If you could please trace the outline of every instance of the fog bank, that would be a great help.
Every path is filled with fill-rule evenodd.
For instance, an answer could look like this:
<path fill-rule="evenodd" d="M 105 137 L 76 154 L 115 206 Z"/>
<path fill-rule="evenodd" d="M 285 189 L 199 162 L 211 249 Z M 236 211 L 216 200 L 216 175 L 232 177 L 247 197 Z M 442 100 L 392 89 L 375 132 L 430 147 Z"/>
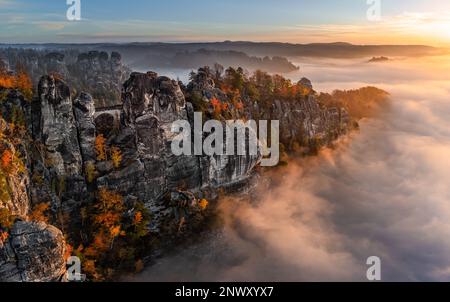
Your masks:
<path fill-rule="evenodd" d="M 378 118 L 361 120 L 361 131 L 343 139 L 336 150 L 323 150 L 318 157 L 294 160 L 283 171 L 282 185 L 264 193 L 254 205 L 231 199 L 223 200 L 220 206 L 225 226 L 223 230 L 212 232 L 204 242 L 171 256 L 159 260 L 136 278 L 147 281 L 365 281 L 367 267 L 365 263 L 368 256 L 379 256 L 382 261 L 382 277 L 384 281 L 449 281 L 450 276 L 450 92 L 449 58 L 436 57 L 417 59 L 397 59 L 386 63 L 368 64 L 363 61 L 336 60 L 297 62 L 303 67 L 298 74 L 291 74 L 292 79 L 301 75 L 311 79 L 320 92 L 374 85 L 391 93 L 391 103 Z"/>

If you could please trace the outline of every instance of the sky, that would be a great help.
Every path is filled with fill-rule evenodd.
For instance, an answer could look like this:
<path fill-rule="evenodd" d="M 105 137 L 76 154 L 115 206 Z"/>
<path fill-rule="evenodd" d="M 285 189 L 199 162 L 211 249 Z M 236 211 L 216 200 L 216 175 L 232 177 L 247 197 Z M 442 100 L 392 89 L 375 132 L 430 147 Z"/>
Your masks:
<path fill-rule="evenodd" d="M 407 44 L 450 45 L 450 0 L 380 0 L 381 19 L 377 21 L 367 19 L 367 12 L 372 5 L 367 3 L 378 0 L 342 0 L 338 1 L 324 0 L 309 1 L 303 0 L 230 0 L 225 1 L 205 0 L 173 0 L 169 1 L 157 0 L 81 0 L 81 21 L 67 21 L 66 13 L 69 7 L 66 0 L 0 0 L 0 43 L 27 43 L 54 42 L 59 43 L 152 41 L 175 42 L 219 41 L 228 40 L 269 41 L 300 43 L 344 41 L 359 44 Z"/>

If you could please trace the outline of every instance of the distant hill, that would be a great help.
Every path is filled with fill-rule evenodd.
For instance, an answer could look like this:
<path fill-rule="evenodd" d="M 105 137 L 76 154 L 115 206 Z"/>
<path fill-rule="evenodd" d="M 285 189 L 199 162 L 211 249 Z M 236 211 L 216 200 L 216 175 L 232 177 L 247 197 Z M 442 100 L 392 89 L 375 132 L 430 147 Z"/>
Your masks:
<path fill-rule="evenodd" d="M 241 66 L 250 71 L 259 69 L 276 73 L 286 73 L 300 69 L 284 57 L 275 56 L 271 57 L 267 56 L 262 57 L 250 56 L 243 52 L 230 50 L 225 51 L 201 49 L 195 51 L 181 51 L 171 55 L 164 53 L 156 53 L 152 52 L 128 56 L 124 56 L 131 58 L 127 62 L 130 67 L 147 70 L 155 67 L 162 68 L 196 69 L 203 66 L 213 66 L 217 63 L 226 67 L 237 67 Z"/>
<path fill-rule="evenodd" d="M 141 52 L 145 50 L 161 53 L 165 52 L 173 54 L 182 51 L 196 51 L 201 49 L 225 51 L 231 50 L 235 51 L 244 52 L 250 55 L 267 56 L 293 56 L 332 57 L 354 57 L 377 56 L 394 56 L 398 55 L 411 56 L 418 56 L 438 54 L 449 51 L 444 49 L 423 45 L 357 45 L 343 42 L 329 43 L 295 44 L 290 43 L 268 42 L 224 41 L 226 42 L 186 43 L 161 43 L 157 42 L 139 43 L 105 43 L 83 44 L 57 44 L 53 43 L 43 44 L 0 44 L 1 47 L 50 48 L 93 48 L 97 49 L 107 48 L 113 50 L 126 50 L 130 52 Z"/>

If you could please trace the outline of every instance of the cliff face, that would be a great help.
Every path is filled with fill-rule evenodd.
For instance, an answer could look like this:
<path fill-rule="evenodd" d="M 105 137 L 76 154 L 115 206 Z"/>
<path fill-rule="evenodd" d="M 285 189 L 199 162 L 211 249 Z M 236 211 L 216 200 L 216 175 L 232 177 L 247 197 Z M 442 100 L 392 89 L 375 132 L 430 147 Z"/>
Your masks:
<path fill-rule="evenodd" d="M 193 115 L 193 109 L 191 104 L 187 103 L 178 83 L 168 78 L 150 72 L 146 74 L 133 73 L 128 81 L 124 84 L 122 96 L 123 108 L 120 115 L 109 112 L 98 114 L 94 122 L 97 127 L 96 132 L 105 136 L 108 148 L 118 147 L 123 152 L 122 166 L 118 169 L 104 168 L 108 166 L 103 162 L 97 163 L 98 178 L 97 183 L 98 188 L 105 188 L 118 191 L 125 196 L 143 201 L 154 215 L 153 224 L 154 229 L 158 230 L 161 226 L 162 222 L 171 212 L 163 198 L 166 193 L 173 192 L 180 188 L 194 193 L 201 197 L 208 196 L 218 189 L 246 179 L 251 176 L 251 172 L 257 163 L 257 158 L 249 156 L 213 157 L 201 156 L 173 156 L 170 148 L 174 135 L 171 131 L 171 124 L 177 120 L 189 120 Z M 118 115 L 122 117 L 120 121 L 115 121 Z"/>
<path fill-rule="evenodd" d="M 10 125 L 21 127 L 17 124 L 12 124 L 13 120 L 3 112 L 3 116 L 7 118 L 8 122 L 0 117 L 0 152 L 1 156 L 0 179 L 1 192 L 0 209 L 0 282 L 6 281 L 11 282 L 23 281 L 30 282 L 58 281 L 63 278 L 66 270 L 64 254 L 66 249 L 65 242 L 62 232 L 54 227 L 42 222 L 27 222 L 32 205 L 29 195 L 31 187 L 29 168 L 29 159 L 26 145 L 30 142 L 25 134 L 19 129 L 13 129 Z M 3 108 L 19 108 L 25 101 L 19 93 L 13 91 L 9 94 L 9 98 L 2 103 Z"/>
<path fill-rule="evenodd" d="M 25 145 L 20 147 L 25 168 L 21 174 L 7 180 L 13 193 L 6 199 L 2 199 L 1 207 L 14 211 L 15 215 L 26 219 L 31 207 L 49 202 L 52 215 L 60 224 L 65 233 L 82 234 L 83 227 L 80 209 L 92 203 L 96 193 L 103 189 L 116 192 L 123 196 L 126 204 L 132 204 L 139 199 L 152 214 L 150 229 L 155 235 L 165 235 L 172 224 L 178 226 L 178 232 L 183 224 L 188 225 L 198 217 L 196 199 L 213 199 L 222 188 L 231 190 L 244 184 L 254 175 L 260 159 L 260 155 L 224 156 L 174 156 L 170 149 L 174 135 L 171 131 L 171 124 L 177 120 L 188 120 L 193 127 L 194 108 L 192 104 L 186 101 L 184 93 L 178 82 L 152 72 L 144 73 L 133 73 L 123 85 L 121 97 L 122 109 L 107 109 L 96 112 L 93 98 L 88 93 L 80 93 L 73 101 L 69 86 L 58 77 L 44 76 L 39 81 L 37 97 L 31 102 L 11 93 L 1 105 L 4 118 L 16 107 L 23 115 L 23 130 L 30 138 Z M 61 277 L 63 269 L 64 240 L 60 231 L 45 224 L 18 221 L 9 229 L 9 236 L 0 249 L 0 279 L 31 281 L 55 280 Z M 232 118 L 278 119 L 281 123 L 281 141 L 288 145 L 293 139 L 310 140 L 320 137 L 324 143 L 329 142 L 349 130 L 349 118 L 344 110 L 335 108 L 321 109 L 313 95 L 310 94 L 294 102 L 287 103 L 276 99 L 267 109 L 249 98 L 244 98 L 244 108 L 232 110 Z M 196 93 L 202 96 L 201 101 L 208 105 L 214 97 L 227 102 L 226 94 L 215 86 L 210 76 L 201 70 L 187 88 L 188 93 Z M 102 69 L 110 64 L 106 57 L 92 54 L 77 60 L 86 62 L 86 68 Z M 305 85 L 311 84 L 304 78 Z M 98 60 L 99 67 L 92 60 Z M 8 146 L 12 150 L 18 146 Z"/>

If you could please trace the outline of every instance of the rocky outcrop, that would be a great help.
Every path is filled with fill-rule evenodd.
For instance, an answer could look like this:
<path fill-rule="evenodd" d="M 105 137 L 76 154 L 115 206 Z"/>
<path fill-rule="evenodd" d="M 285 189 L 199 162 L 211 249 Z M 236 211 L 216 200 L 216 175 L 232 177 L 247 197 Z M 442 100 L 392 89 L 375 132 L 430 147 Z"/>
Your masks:
<path fill-rule="evenodd" d="M 112 52 L 110 56 L 107 52 L 91 51 L 83 54 L 76 50 L 60 50 L 56 51 L 44 50 L 6 48 L 8 49 L 0 49 L 0 55 L 3 59 L 5 64 L 15 68 L 19 66 L 25 70 L 30 76 L 35 86 L 37 86 L 42 75 L 49 74 L 65 80 L 72 90 L 76 93 L 86 92 L 92 95 L 97 106 L 104 107 L 120 104 L 121 87 L 123 83 L 128 77 L 130 73 L 129 68 L 124 65 L 120 54 L 116 52 Z"/>
<path fill-rule="evenodd" d="M 30 103 L 19 96 L 10 95 L 2 105 L 2 112 L 11 113 L 14 104 L 23 114 L 24 128 L 31 137 L 27 146 L 20 148 L 26 169 L 23 177 L 10 181 L 17 195 L 9 199 L 7 207 L 14 210 L 20 218 L 25 218 L 33 204 L 50 203 L 53 217 L 70 217 L 64 226 L 64 231 L 82 237 L 81 209 L 90 203 L 101 189 L 113 191 L 124 197 L 125 204 L 133 204 L 139 200 L 152 213 L 150 229 L 153 234 L 164 236 L 168 232 L 178 232 L 196 221 L 201 215 L 198 200 L 205 198 L 211 200 L 222 190 L 233 190 L 248 183 L 255 174 L 262 155 L 223 155 L 209 156 L 204 154 L 176 156 L 171 152 L 171 145 L 175 135 L 171 130 L 172 122 L 186 119 L 194 129 L 194 106 L 186 100 L 185 94 L 198 96 L 199 104 L 205 108 L 205 114 L 217 114 L 212 107 L 213 98 L 230 105 L 218 119 L 225 123 L 225 117 L 233 119 L 280 120 L 281 142 L 287 146 L 296 142 L 306 147 L 319 140 L 321 144 L 327 144 L 348 130 L 350 121 L 345 109 L 330 107 L 322 108 L 316 100 L 311 82 L 306 79 L 300 80 L 300 84 L 311 92 L 293 101 L 271 100 L 269 105 L 260 104 L 246 95 L 242 96 L 243 107 L 234 109 L 227 93 L 216 87 L 213 78 L 207 69 L 199 69 L 184 92 L 179 82 L 152 72 L 132 74 L 122 87 L 121 96 L 122 108 L 96 108 L 94 98 L 87 93 L 80 93 L 73 101 L 70 87 L 57 76 L 49 75 L 40 79 L 36 98 Z M 0 248 L 0 279 L 15 281 L 58 281 L 63 274 L 64 239 L 58 230 L 44 224 L 17 221 L 9 231 L 9 236 Z M 79 72 L 88 67 L 90 74 L 85 74 L 82 80 L 92 86 L 107 69 L 118 79 L 124 75 L 113 70 L 120 65 L 120 55 L 97 52 L 92 52 L 77 57 Z M 52 60 L 63 60 L 56 54 L 52 54 Z M 99 85 L 99 90 L 111 87 Z"/>
<path fill-rule="evenodd" d="M 52 76 L 46 76 L 41 79 L 38 88 L 38 97 L 33 102 L 32 118 L 33 122 L 32 136 L 38 149 L 33 160 L 33 174 L 38 175 L 43 179 L 43 183 L 33 188 L 32 193 L 33 202 L 38 203 L 51 201 L 54 209 L 65 207 L 66 211 L 70 211 L 82 202 L 87 199 L 87 190 L 83 170 L 83 164 L 77 127 L 69 87 L 61 80 Z M 87 129 L 80 129 L 81 132 Z M 83 141 L 87 139 L 83 137 Z"/>
<path fill-rule="evenodd" d="M 159 223 L 158 219 L 166 209 L 161 199 L 164 194 L 173 190 L 182 182 L 195 185 L 190 189 L 199 189 L 201 177 L 198 165 L 199 161 L 195 157 L 185 158 L 171 158 L 170 145 L 173 135 L 170 129 L 172 122 L 181 119 L 187 119 L 186 103 L 178 83 L 166 77 L 160 77 L 155 73 L 133 73 L 130 78 L 124 85 L 122 94 L 123 106 L 119 128 L 114 130 L 114 116 L 110 113 L 104 113 L 97 116 L 96 121 L 97 128 L 106 136 L 109 149 L 113 147 L 119 148 L 123 154 L 122 162 L 127 163 L 118 169 L 105 169 L 105 163 L 97 163 L 97 169 L 100 173 L 106 171 L 97 180 L 98 187 L 116 190 L 129 198 L 136 198 L 144 202 L 154 215 L 153 224 L 158 228 Z"/>
<path fill-rule="evenodd" d="M 65 61 L 65 56 L 63 53 L 55 52 L 50 52 L 44 56 L 44 58 L 40 63 L 42 68 L 46 69 L 48 74 L 52 74 L 57 75 L 63 78 L 67 78 L 67 80 L 70 76 L 70 74 L 68 68 Z"/>
<path fill-rule="evenodd" d="M 351 127 L 351 123 L 349 115 L 346 109 L 338 107 L 322 108 L 316 99 L 311 81 L 303 77 L 296 85 L 306 88 L 309 92 L 304 95 L 293 100 L 271 99 L 268 104 L 261 103 L 245 94 L 241 96 L 242 108 L 235 108 L 232 103 L 228 109 L 228 113 L 233 119 L 276 120 L 280 120 L 280 141 L 284 146 L 289 147 L 295 143 L 307 147 L 311 144 L 320 144 L 317 147 L 328 145 L 335 140 L 338 136 L 346 133 Z M 199 70 L 191 75 L 192 80 L 187 87 L 187 92 L 192 98 L 196 98 L 201 107 L 206 107 L 209 114 L 213 115 L 215 109 L 211 104 L 211 99 L 216 99 L 224 103 L 231 104 L 229 97 L 220 89 L 215 86 L 214 77 L 210 69 L 206 67 Z"/>
<path fill-rule="evenodd" d="M 0 242 L 0 282 L 53 282 L 62 280 L 66 271 L 66 264 L 64 259 L 65 249 L 65 243 L 63 235 L 61 231 L 44 223 L 40 223 L 19 221 L 14 224 L 9 234 L 9 238 L 4 242 Z"/>
<path fill-rule="evenodd" d="M 39 97 L 39 103 L 38 111 L 33 113 L 36 117 L 37 127 L 33 129 L 33 135 L 36 140 L 40 140 L 44 145 L 46 149 L 46 157 L 59 175 L 65 175 L 69 176 L 81 174 L 81 156 L 78 143 L 77 130 L 74 117 L 70 92 L 69 87 L 62 81 L 50 76 L 46 76 L 41 79 L 38 89 Z"/>
<path fill-rule="evenodd" d="M 71 75 L 70 79 L 77 79 L 76 87 L 78 91 L 83 91 L 88 92 L 92 95 L 96 102 L 96 107 L 106 107 L 120 103 L 120 96 L 122 83 L 126 80 L 130 73 L 129 69 L 122 64 L 122 59 L 120 54 L 116 52 L 112 52 L 110 57 L 108 53 L 101 51 L 89 51 L 91 52 L 79 54 L 76 62 L 70 65 L 69 68 Z"/>
<path fill-rule="evenodd" d="M 164 196 L 181 188 L 200 196 L 210 195 L 222 188 L 234 188 L 246 182 L 254 175 L 253 170 L 259 164 L 260 155 L 205 156 L 174 156 L 169 148 L 175 135 L 171 131 L 171 124 L 177 120 L 189 120 L 193 129 L 193 107 L 186 100 L 178 82 L 151 72 L 146 73 L 133 73 L 123 86 L 122 93 L 123 109 L 94 112 L 91 101 L 87 95 L 83 95 L 74 102 L 81 148 L 84 161 L 95 162 L 96 174 L 96 189 L 104 188 L 115 191 L 128 198 L 143 201 L 154 216 L 153 222 L 153 230 L 157 230 L 171 213 Z M 318 140 L 324 145 L 348 130 L 349 120 L 345 110 L 336 108 L 322 109 L 311 93 L 295 102 L 274 101 L 270 108 L 262 108 L 250 99 L 245 99 L 245 110 L 239 114 L 237 110 L 233 118 L 244 118 L 275 119 L 280 120 L 282 142 L 288 144 L 297 139 L 307 145 Z M 226 93 L 215 87 L 214 81 L 207 71 L 200 69 L 188 86 L 188 92 L 200 94 L 202 102 L 209 103 L 213 97 L 228 102 Z M 106 150 L 117 149 L 121 151 L 122 159 L 119 167 L 114 167 L 111 158 L 100 160 L 93 160 L 95 134 L 105 137 Z M 301 84 L 312 90 L 311 81 L 302 78 Z"/>
<path fill-rule="evenodd" d="M 114 190 L 130 198 L 135 198 L 144 202 L 154 215 L 153 224 L 157 230 L 164 216 L 170 214 L 170 210 L 164 200 L 163 196 L 180 188 L 193 192 L 201 196 L 220 188 L 229 186 L 246 180 L 251 176 L 251 172 L 258 162 L 258 156 L 219 156 L 215 157 L 201 156 L 174 156 L 170 149 L 174 134 L 171 130 L 172 123 L 177 120 L 190 120 L 193 114 L 192 105 L 186 102 L 178 82 L 165 77 L 158 76 L 155 72 L 147 73 L 133 73 L 128 81 L 124 83 L 122 95 L 123 105 L 120 122 L 117 127 L 117 118 L 110 112 L 96 113 L 95 123 L 97 133 L 104 135 L 107 143 L 106 149 L 119 148 L 123 154 L 122 164 L 119 168 L 113 169 L 113 164 L 102 161 L 96 163 L 96 170 L 99 174 L 96 187 Z"/>
<path fill-rule="evenodd" d="M 95 149 L 96 127 L 94 120 L 95 110 L 95 106 L 93 98 L 89 94 L 81 93 L 79 97 L 74 101 L 73 106 L 76 122 L 76 127 L 78 130 L 78 141 L 83 162 L 85 166 L 88 162 L 94 163 L 96 158 Z"/>
<path fill-rule="evenodd" d="M 310 95 L 298 102 L 289 103 L 276 100 L 273 105 L 269 114 L 271 118 L 282 117 L 280 120 L 280 141 L 287 145 L 296 140 L 307 142 L 314 139 L 320 139 L 325 145 L 335 140 L 340 135 L 344 133 L 348 130 L 350 120 L 345 109 L 341 108 L 332 108 L 325 110 L 321 109 L 315 98 Z M 258 110 L 257 106 L 255 109 Z"/>
<path fill-rule="evenodd" d="M 0 167 L 0 281 L 59 281 L 65 273 L 65 262 L 64 258 L 65 246 L 65 241 L 61 231 L 44 223 L 25 222 L 29 217 L 33 204 L 30 197 L 30 193 L 37 184 L 37 179 L 30 180 L 31 171 L 34 164 L 30 155 L 30 147 L 32 141 L 27 130 L 32 128 L 31 124 L 29 103 L 18 91 L 12 90 L 7 93 L 7 98 L 1 103 L 2 118 L 0 118 L 0 155 L 2 159 Z M 26 127 L 29 122 L 29 128 Z"/>

